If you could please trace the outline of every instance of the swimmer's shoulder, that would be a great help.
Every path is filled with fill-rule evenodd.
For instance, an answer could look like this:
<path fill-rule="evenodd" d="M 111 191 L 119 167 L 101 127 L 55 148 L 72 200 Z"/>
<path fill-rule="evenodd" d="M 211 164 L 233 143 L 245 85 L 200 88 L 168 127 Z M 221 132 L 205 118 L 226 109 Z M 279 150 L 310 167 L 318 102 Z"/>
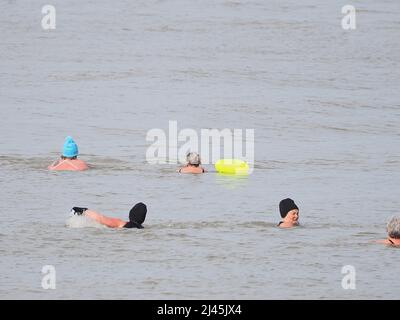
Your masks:
<path fill-rule="evenodd" d="M 205 173 L 206 171 L 203 167 L 199 167 L 194 169 L 194 168 L 189 167 L 185 166 L 187 167 L 183 167 L 178 170 L 179 173 L 185 173 L 198 174 Z"/>
<path fill-rule="evenodd" d="M 77 167 L 78 165 L 79 170 L 87 170 L 89 167 L 86 162 L 80 159 L 74 159 L 76 160 L 71 160 Z"/>
<path fill-rule="evenodd" d="M 47 168 L 50 170 L 55 171 L 83 171 L 88 169 L 89 168 L 87 164 L 82 160 L 78 159 L 70 160 L 71 159 L 67 159 L 63 160 L 59 160 Z"/>

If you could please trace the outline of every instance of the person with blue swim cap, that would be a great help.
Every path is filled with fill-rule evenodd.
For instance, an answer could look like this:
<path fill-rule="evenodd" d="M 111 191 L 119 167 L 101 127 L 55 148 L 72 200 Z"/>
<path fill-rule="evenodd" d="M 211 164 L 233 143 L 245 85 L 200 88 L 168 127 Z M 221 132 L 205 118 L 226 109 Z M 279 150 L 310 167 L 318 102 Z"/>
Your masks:
<path fill-rule="evenodd" d="M 77 145 L 71 136 L 67 136 L 65 140 L 62 153 L 61 158 L 48 167 L 49 170 L 56 171 L 82 171 L 88 169 L 87 165 L 84 161 L 77 159 L 79 154 L 79 150 Z"/>
<path fill-rule="evenodd" d="M 77 144 L 75 142 L 71 136 L 67 136 L 63 148 L 63 152 L 62 157 L 67 158 L 75 158 L 77 157 L 79 153 Z"/>

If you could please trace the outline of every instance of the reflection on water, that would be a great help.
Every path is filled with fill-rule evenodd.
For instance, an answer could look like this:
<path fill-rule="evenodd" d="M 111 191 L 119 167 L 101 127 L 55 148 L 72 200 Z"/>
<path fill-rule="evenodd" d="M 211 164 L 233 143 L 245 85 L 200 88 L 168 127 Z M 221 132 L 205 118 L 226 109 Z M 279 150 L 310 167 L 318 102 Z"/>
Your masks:
<path fill-rule="evenodd" d="M 233 189 L 242 187 L 246 187 L 249 177 L 248 175 L 237 175 L 227 174 L 215 173 L 215 180 L 217 184 L 227 189 Z"/>

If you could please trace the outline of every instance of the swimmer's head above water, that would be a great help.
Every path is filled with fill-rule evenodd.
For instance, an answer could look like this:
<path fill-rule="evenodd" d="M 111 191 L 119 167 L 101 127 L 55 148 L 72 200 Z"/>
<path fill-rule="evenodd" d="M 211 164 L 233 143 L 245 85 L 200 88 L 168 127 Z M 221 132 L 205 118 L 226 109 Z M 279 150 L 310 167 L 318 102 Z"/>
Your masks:
<path fill-rule="evenodd" d="M 135 205 L 130 211 L 129 216 L 129 222 L 123 227 L 128 228 L 137 228 L 141 229 L 143 228 L 142 224 L 144 223 L 146 217 L 147 209 L 147 208 L 145 204 L 140 202 Z"/>
<path fill-rule="evenodd" d="M 64 143 L 63 150 L 61 157 L 63 159 L 76 159 L 79 153 L 78 147 L 77 145 L 71 136 L 67 136 Z"/>
<path fill-rule="evenodd" d="M 186 159 L 187 164 L 183 167 L 178 170 L 178 172 L 183 173 L 188 173 L 197 174 L 206 172 L 204 168 L 201 167 L 201 162 L 200 155 L 195 152 L 191 152 L 187 154 Z"/>
<path fill-rule="evenodd" d="M 376 242 L 385 244 L 386 245 L 397 247 L 399 248 L 400 246 L 400 216 L 393 216 L 389 221 L 386 228 L 387 232 L 387 239 L 381 240 L 377 240 Z"/>
<path fill-rule="evenodd" d="M 298 225 L 299 213 L 299 209 L 293 200 L 289 198 L 282 200 L 279 205 L 280 214 L 283 220 L 277 225 L 282 228 L 288 228 L 293 227 Z"/>
<path fill-rule="evenodd" d="M 396 246 L 400 245 L 400 218 L 399 216 L 395 216 L 390 219 L 391 220 L 387 223 L 387 227 L 388 239 L 391 244 Z"/>
<path fill-rule="evenodd" d="M 199 154 L 194 152 L 191 152 L 187 154 L 186 158 L 188 165 L 194 166 L 197 167 L 201 164 L 201 160 Z"/>
<path fill-rule="evenodd" d="M 63 148 L 61 155 L 61 159 L 59 159 L 49 166 L 48 165 L 48 169 L 54 171 L 81 171 L 85 170 L 89 168 L 87 164 L 83 160 L 77 159 L 79 154 L 78 146 L 77 145 L 71 136 L 67 136 L 64 143 Z"/>
<path fill-rule="evenodd" d="M 387 228 L 388 236 L 394 239 L 400 239 L 400 217 L 396 216 L 395 216 L 391 218 L 387 225 Z"/>

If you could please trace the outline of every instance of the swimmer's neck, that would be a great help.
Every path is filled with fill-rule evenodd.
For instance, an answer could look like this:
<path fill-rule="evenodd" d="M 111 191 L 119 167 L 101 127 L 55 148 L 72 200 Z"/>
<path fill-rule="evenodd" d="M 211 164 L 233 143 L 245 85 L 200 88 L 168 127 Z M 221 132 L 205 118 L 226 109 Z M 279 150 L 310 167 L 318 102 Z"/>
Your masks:
<path fill-rule="evenodd" d="M 278 226 L 281 228 L 290 228 L 299 226 L 299 222 L 294 222 L 296 223 L 281 221 Z"/>
<path fill-rule="evenodd" d="M 387 241 L 391 244 L 398 246 L 400 246 L 400 239 L 396 239 L 394 238 L 388 237 Z"/>

